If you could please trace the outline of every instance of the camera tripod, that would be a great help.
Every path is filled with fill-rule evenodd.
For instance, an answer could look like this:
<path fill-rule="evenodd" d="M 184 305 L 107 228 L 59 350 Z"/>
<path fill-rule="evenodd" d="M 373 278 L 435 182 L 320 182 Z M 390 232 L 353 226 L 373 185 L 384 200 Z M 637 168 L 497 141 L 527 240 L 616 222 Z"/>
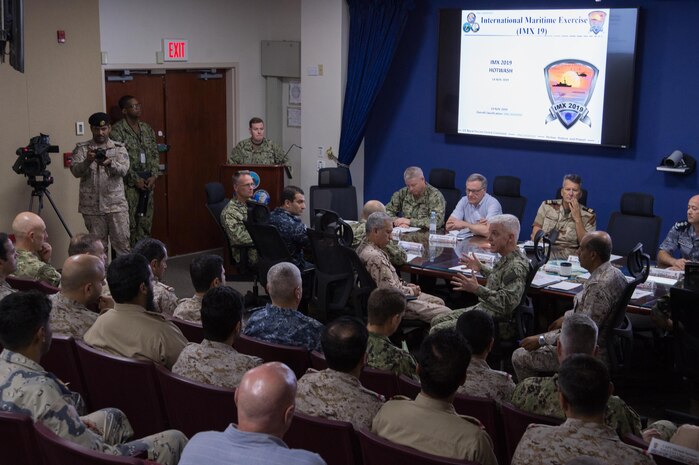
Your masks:
<path fill-rule="evenodd" d="M 43 199 L 45 195 L 47 197 L 53 209 L 61 222 L 69 237 L 72 238 L 72 234 L 58 208 L 54 202 L 48 188 L 49 185 L 53 183 L 53 178 L 50 176 L 44 176 L 42 180 L 37 180 L 35 176 L 29 176 L 27 183 L 33 188 L 30 199 L 29 207 L 29 211 L 33 211 L 34 196 L 38 198 L 38 209 L 37 213 L 40 217 L 43 209 Z"/>

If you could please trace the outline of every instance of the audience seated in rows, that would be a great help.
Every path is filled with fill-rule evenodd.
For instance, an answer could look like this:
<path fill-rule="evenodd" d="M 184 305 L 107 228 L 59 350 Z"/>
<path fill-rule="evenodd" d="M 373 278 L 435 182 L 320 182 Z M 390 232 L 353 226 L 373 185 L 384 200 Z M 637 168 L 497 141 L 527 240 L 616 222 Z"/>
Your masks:
<path fill-rule="evenodd" d="M 114 308 L 100 315 L 84 336 L 84 340 L 87 344 L 107 352 L 126 357 L 151 360 L 170 369 L 187 343 L 180 330 L 162 314 L 156 312 L 153 300 L 153 283 L 151 267 L 145 257 L 139 254 L 133 253 L 117 257 L 110 265 L 107 272 L 107 279 L 115 304 Z"/>
<path fill-rule="evenodd" d="M 201 322 L 201 315 L 202 299 L 205 293 L 209 290 L 225 284 L 225 271 L 222 258 L 218 255 L 207 254 L 196 257 L 190 264 L 190 277 L 195 290 L 194 297 L 181 299 L 174 312 L 173 316 L 180 319 L 195 322 Z"/>
<path fill-rule="evenodd" d="M 15 243 L 17 255 L 17 266 L 13 276 L 41 281 L 45 282 L 53 286 L 58 287 L 61 275 L 51 264 L 52 248 L 48 242 L 48 236 L 45 223 L 41 217 L 31 212 L 22 212 L 17 215 L 12 224 L 12 229 L 15 236 Z"/>
<path fill-rule="evenodd" d="M 168 255 L 166 246 L 159 240 L 152 238 L 145 238 L 138 242 L 133 248 L 132 253 L 143 255 L 148 261 L 152 272 L 153 288 L 155 311 L 172 316 L 178 303 L 178 300 L 173 288 L 163 283 L 165 272 L 167 268 L 167 263 Z"/>
<path fill-rule="evenodd" d="M 6 277 L 14 273 L 17 266 L 17 254 L 14 244 L 6 233 L 0 233 L 0 299 L 1 299 L 10 294 L 16 292 L 6 281 Z"/>
<path fill-rule="evenodd" d="M 241 331 L 242 317 L 244 309 L 243 298 L 235 289 L 225 286 L 216 286 L 208 290 L 202 299 L 201 312 L 201 318 L 204 334 L 204 339 L 200 344 L 190 343 L 183 349 L 172 369 L 173 373 L 178 374 L 202 383 L 223 387 L 234 388 L 238 386 L 244 374 L 249 370 L 263 363 L 261 358 L 239 353 L 232 347 Z"/>
<path fill-rule="evenodd" d="M 113 455 L 133 456 L 146 451 L 148 458 L 163 464 L 176 465 L 187 439 L 180 431 L 170 430 L 132 441 L 133 430 L 124 413 L 114 408 L 103 409 L 84 416 L 79 416 L 73 393 L 52 374 L 45 371 L 39 364 L 42 356 L 47 353 L 51 344 L 52 333 L 50 323 L 51 303 L 45 295 L 37 291 L 13 293 L 0 301 L 0 342 L 5 348 L 0 355 L 0 410 L 27 414 L 63 438 L 90 449 Z"/>
<path fill-rule="evenodd" d="M 366 240 L 366 221 L 371 214 L 377 212 L 386 212 L 384 204 L 377 200 L 370 200 L 363 205 L 360 221 L 351 223 L 351 228 L 353 232 L 353 236 L 352 247 L 357 249 L 361 243 Z M 407 263 L 407 255 L 405 250 L 397 244 L 395 240 L 391 239 L 387 244 L 384 250 L 388 256 L 392 265 L 399 267 Z"/>

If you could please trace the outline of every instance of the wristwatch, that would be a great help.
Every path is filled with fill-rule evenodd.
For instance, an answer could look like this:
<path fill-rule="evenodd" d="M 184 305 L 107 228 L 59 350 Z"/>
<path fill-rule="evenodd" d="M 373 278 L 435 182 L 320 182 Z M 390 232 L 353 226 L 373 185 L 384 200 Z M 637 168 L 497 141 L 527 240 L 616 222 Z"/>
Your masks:
<path fill-rule="evenodd" d="M 546 341 L 545 340 L 544 335 L 540 335 L 538 341 L 539 339 L 539 346 L 542 347 L 546 345 Z"/>

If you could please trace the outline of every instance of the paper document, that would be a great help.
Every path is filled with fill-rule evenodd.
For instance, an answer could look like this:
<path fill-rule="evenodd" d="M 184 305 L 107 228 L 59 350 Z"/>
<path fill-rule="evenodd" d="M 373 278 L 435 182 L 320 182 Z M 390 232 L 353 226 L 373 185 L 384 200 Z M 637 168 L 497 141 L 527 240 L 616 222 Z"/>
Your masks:
<path fill-rule="evenodd" d="M 551 275 L 541 271 L 538 271 L 535 276 L 531 284 L 532 287 L 539 288 L 545 287 L 558 282 L 560 282 L 565 279 L 556 275 Z"/>
<path fill-rule="evenodd" d="M 653 438 L 648 448 L 648 453 L 667 458 L 681 463 L 690 464 L 699 464 L 699 453 L 695 450 L 655 438 Z"/>
<path fill-rule="evenodd" d="M 408 233 L 418 231 L 422 228 L 416 227 L 394 227 L 392 231 L 393 234 L 399 234 Z"/>
<path fill-rule="evenodd" d="M 406 260 L 407 262 L 411 262 L 414 259 L 422 256 L 423 255 L 419 254 L 406 253 Z"/>
<path fill-rule="evenodd" d="M 648 296 L 649 296 L 653 294 L 652 292 L 646 291 L 639 289 L 635 289 L 631 297 L 631 300 L 638 299 Z"/>
<path fill-rule="evenodd" d="M 448 269 L 455 271 L 468 274 L 471 274 L 473 270 L 464 265 L 459 265 L 450 268 Z"/>
<path fill-rule="evenodd" d="M 548 289 L 559 290 L 569 291 L 576 288 L 583 285 L 580 285 L 582 284 L 575 282 L 564 281 L 553 284 L 547 287 Z"/>
<path fill-rule="evenodd" d="M 460 230 L 453 230 L 448 233 L 448 234 L 457 238 L 457 240 L 463 240 L 467 238 L 473 237 L 475 235 L 467 228 Z"/>
<path fill-rule="evenodd" d="M 647 281 L 653 282 L 666 285 L 673 286 L 677 283 L 677 279 L 669 278 L 654 276 L 648 276 Z"/>

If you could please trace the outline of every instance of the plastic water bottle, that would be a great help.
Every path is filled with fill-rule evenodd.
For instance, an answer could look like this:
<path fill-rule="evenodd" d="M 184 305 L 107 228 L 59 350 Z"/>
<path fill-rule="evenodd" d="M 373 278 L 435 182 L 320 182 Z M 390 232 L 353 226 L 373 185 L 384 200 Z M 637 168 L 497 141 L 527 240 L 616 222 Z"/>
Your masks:
<path fill-rule="evenodd" d="M 432 210 L 430 217 L 429 230 L 430 234 L 436 234 L 436 223 L 437 225 L 436 212 Z"/>

